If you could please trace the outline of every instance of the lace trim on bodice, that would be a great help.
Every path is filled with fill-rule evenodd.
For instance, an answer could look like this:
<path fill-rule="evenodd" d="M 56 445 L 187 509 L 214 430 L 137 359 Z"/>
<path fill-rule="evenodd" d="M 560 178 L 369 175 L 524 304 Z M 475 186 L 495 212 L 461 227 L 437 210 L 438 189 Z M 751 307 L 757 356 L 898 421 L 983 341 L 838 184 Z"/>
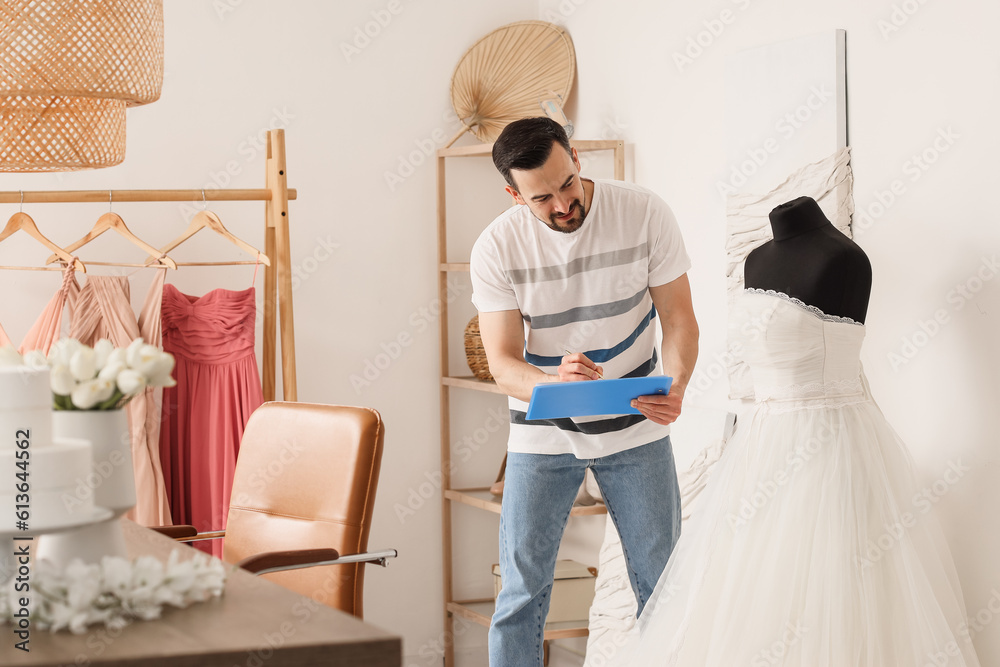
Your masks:
<path fill-rule="evenodd" d="M 766 404 L 771 411 L 782 412 L 803 409 L 837 408 L 868 401 L 861 378 L 799 384 L 766 386 L 755 386 L 755 403 Z"/>
<path fill-rule="evenodd" d="M 797 298 L 776 290 L 767 290 L 756 288 L 746 287 L 745 291 L 751 293 L 762 294 L 775 297 L 793 304 L 798 307 L 807 311 L 824 321 L 852 324 L 858 326 L 864 326 L 864 324 L 849 317 L 826 314 L 819 308 L 808 304 Z"/>

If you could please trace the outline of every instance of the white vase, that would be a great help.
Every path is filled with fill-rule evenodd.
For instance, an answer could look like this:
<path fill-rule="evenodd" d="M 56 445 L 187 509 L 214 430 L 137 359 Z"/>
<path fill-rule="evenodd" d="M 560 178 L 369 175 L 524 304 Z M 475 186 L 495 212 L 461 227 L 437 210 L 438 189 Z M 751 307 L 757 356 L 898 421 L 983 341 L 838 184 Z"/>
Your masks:
<path fill-rule="evenodd" d="M 42 535 L 39 540 L 37 555 L 63 568 L 73 559 L 78 558 L 87 563 L 98 563 L 103 556 L 129 557 L 119 518 L 136 504 L 136 496 L 131 445 L 127 416 L 124 410 L 98 411 L 57 410 L 53 412 L 53 436 L 88 440 L 92 443 L 93 463 L 90 474 L 78 483 L 73 493 L 80 501 L 92 494 L 95 507 L 110 509 L 114 515 L 109 519 L 93 523 L 65 532 Z"/>
<path fill-rule="evenodd" d="M 53 435 L 57 438 L 63 437 L 88 440 L 92 443 L 93 463 L 91 472 L 86 479 L 80 480 L 73 492 L 82 501 L 88 494 L 92 495 L 95 506 L 111 509 L 116 519 L 136 505 L 136 494 L 131 443 L 127 416 L 124 409 L 91 411 L 75 410 L 57 410 L 53 412 Z"/>

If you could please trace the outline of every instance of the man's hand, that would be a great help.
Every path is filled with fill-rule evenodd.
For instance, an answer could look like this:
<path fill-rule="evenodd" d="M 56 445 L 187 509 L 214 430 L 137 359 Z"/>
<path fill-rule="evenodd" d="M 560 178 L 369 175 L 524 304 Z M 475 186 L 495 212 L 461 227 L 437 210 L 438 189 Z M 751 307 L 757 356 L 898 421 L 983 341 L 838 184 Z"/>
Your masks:
<path fill-rule="evenodd" d="M 581 353 L 572 353 L 563 357 L 558 368 L 558 381 L 562 382 L 573 381 L 594 380 L 603 378 L 603 368 L 597 365 L 591 360 Z"/>
<path fill-rule="evenodd" d="M 679 417 L 684 393 L 697 359 L 699 330 L 692 306 L 688 279 L 685 273 L 673 281 L 660 286 L 650 287 L 650 292 L 663 332 L 662 354 L 664 374 L 674 379 L 668 396 L 657 395 L 641 396 L 631 404 L 654 423 L 665 425 L 672 423 Z"/>
<path fill-rule="evenodd" d="M 682 392 L 673 387 L 666 397 L 658 394 L 641 396 L 631 402 L 632 407 L 637 409 L 649 420 L 661 425 L 668 425 L 674 422 L 680 415 L 683 396 Z"/>

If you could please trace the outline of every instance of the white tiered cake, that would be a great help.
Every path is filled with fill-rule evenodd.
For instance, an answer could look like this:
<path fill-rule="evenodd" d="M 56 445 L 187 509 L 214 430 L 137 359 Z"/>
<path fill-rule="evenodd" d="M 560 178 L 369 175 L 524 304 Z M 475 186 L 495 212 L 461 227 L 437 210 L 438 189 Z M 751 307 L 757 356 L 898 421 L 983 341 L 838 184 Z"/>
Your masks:
<path fill-rule="evenodd" d="M 81 498 L 72 491 L 91 473 L 92 462 L 91 443 L 84 440 L 52 439 L 52 394 L 48 370 L 23 367 L 2 367 L 0 371 L 0 533 L 33 534 L 80 525 L 94 520 L 93 494 Z"/>

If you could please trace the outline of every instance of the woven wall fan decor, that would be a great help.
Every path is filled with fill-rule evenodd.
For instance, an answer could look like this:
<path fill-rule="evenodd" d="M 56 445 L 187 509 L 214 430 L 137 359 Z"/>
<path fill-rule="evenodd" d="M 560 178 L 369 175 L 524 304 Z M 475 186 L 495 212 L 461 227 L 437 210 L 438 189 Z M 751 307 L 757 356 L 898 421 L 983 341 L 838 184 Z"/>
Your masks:
<path fill-rule="evenodd" d="M 154 102 L 160 95 L 163 77 L 163 0 L 6 0 L 0 7 L 0 171 L 64 171 L 112 166 L 123 162 L 125 151 L 125 108 Z"/>
<path fill-rule="evenodd" d="M 555 97 L 566 100 L 572 88 L 575 72 L 575 53 L 571 37 L 561 26 L 542 21 L 523 21 L 506 25 L 493 31 L 474 44 L 462 57 L 451 79 L 451 97 L 454 110 L 465 126 L 447 145 L 452 144 L 467 131 L 472 131 L 483 143 L 492 143 L 507 124 L 519 119 L 542 115 L 541 101 Z"/>

